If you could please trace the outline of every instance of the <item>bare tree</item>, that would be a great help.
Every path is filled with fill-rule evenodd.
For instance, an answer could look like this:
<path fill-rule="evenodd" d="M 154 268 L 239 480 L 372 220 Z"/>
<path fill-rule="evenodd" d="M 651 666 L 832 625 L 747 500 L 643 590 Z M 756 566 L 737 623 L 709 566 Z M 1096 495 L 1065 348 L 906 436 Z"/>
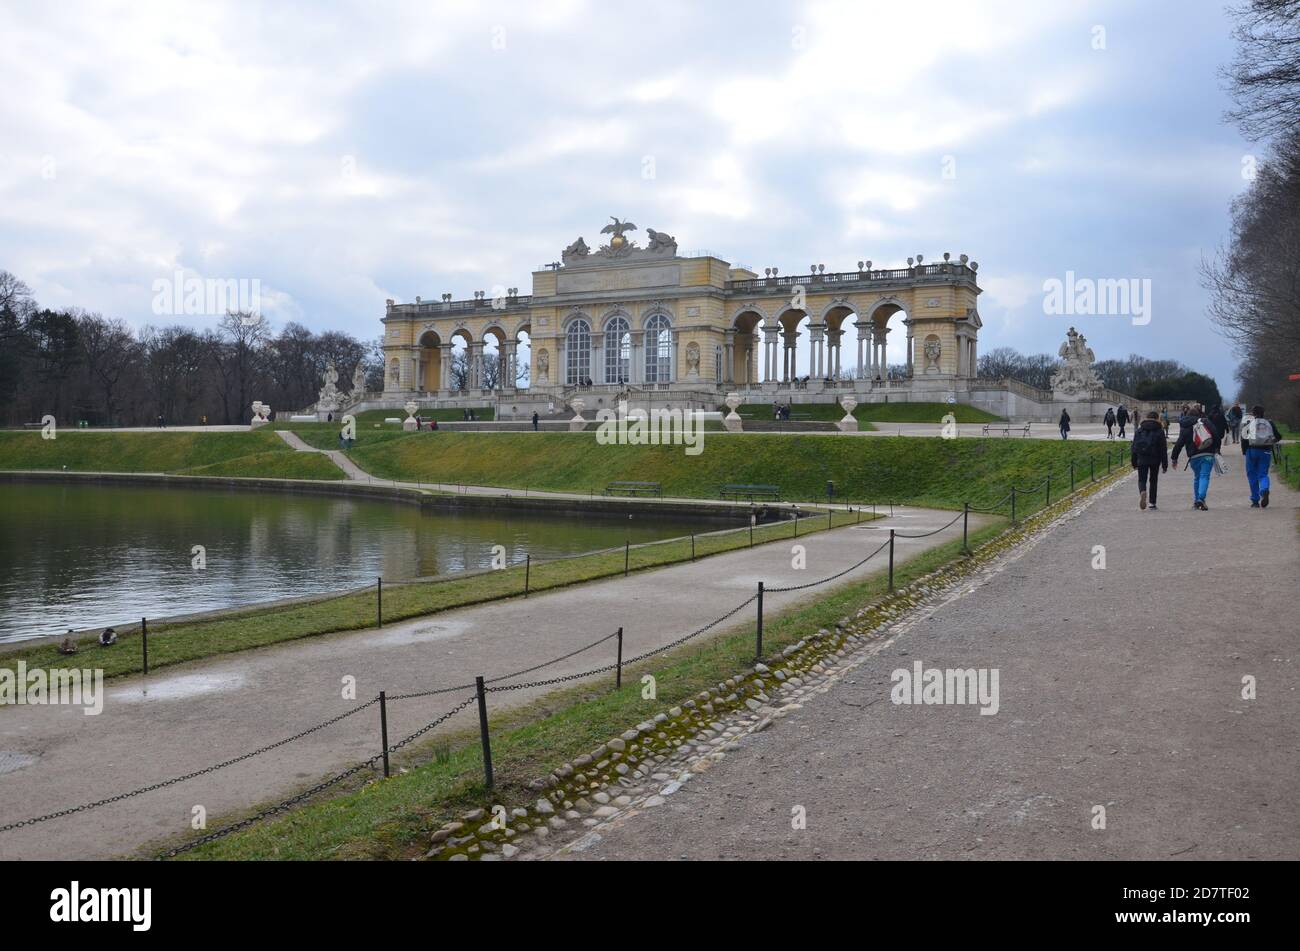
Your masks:
<path fill-rule="evenodd" d="M 1238 22 L 1233 34 L 1238 43 L 1238 54 L 1235 62 L 1223 72 L 1237 106 L 1227 114 L 1251 140 L 1260 140 L 1300 129 L 1300 0 L 1250 0 L 1232 12 Z"/>

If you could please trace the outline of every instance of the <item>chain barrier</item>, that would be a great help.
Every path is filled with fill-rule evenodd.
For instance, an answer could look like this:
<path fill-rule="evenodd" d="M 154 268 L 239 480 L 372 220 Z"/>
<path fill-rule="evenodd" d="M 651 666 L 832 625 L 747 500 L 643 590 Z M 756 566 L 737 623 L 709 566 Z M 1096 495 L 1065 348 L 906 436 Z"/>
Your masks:
<path fill-rule="evenodd" d="M 802 584 L 778 587 L 764 587 L 765 593 L 780 593 L 801 590 L 818 586 L 836 579 L 861 566 L 889 546 L 889 541 L 887 540 L 873 552 L 854 564 L 835 574 L 819 580 Z"/>
<path fill-rule="evenodd" d="M 0 833 L 93 809 L 105 805 L 114 803 L 196 778 L 244 761 L 288 744 L 350 717 L 378 702 L 378 696 L 346 712 L 291 736 L 214 765 L 128 792 L 101 800 L 72 807 L 38 817 L 18 821 L 0 826 Z"/>
<path fill-rule="evenodd" d="M 944 525 L 932 531 L 918 534 L 906 534 L 895 531 L 895 537 L 900 538 L 917 539 L 929 537 L 938 533 L 944 531 L 953 525 L 960 519 L 964 517 L 965 512 L 957 514 L 954 518 Z"/>
<path fill-rule="evenodd" d="M 272 815 L 286 811 L 326 789 L 366 769 L 373 769 L 384 755 L 378 754 L 339 773 L 292 797 L 232 824 L 161 853 L 158 858 L 173 858 L 248 827 Z M 390 753 L 400 749 L 419 737 L 445 722 L 475 701 L 476 697 L 472 695 L 455 707 L 411 735 L 387 748 L 386 752 Z"/>

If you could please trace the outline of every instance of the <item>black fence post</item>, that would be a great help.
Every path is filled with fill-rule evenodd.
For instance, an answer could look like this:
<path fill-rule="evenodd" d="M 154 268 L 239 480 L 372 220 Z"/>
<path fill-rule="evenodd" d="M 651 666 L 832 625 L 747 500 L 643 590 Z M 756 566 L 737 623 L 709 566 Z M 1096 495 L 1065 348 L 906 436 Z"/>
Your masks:
<path fill-rule="evenodd" d="M 1090 481 L 1094 482 L 1096 481 L 1095 470 L 1095 458 L 1090 456 L 1089 460 L 1090 466 Z"/>
<path fill-rule="evenodd" d="M 390 774 L 389 745 L 386 706 L 386 691 L 380 691 L 379 696 L 379 705 L 380 709 L 382 750 L 384 773 L 385 778 L 389 778 Z"/>
<path fill-rule="evenodd" d="M 625 577 L 627 577 L 629 570 L 630 546 L 630 541 L 625 541 Z"/>
<path fill-rule="evenodd" d="M 691 535 L 691 561 L 693 562 L 695 559 L 695 536 L 693 532 Z"/>
<path fill-rule="evenodd" d="M 487 712 L 484 679 L 481 675 L 476 677 L 476 686 L 482 749 L 483 755 L 486 786 L 490 789 L 494 786 Z"/>
<path fill-rule="evenodd" d="M 1011 488 L 1011 519 L 1013 526 L 1016 522 L 1016 489 L 1014 485 Z"/>
<path fill-rule="evenodd" d="M 891 592 L 894 590 L 895 536 L 895 530 L 890 528 L 889 543 L 888 587 Z"/>
<path fill-rule="evenodd" d="M 1051 481 L 1052 475 L 1049 469 L 1046 480 L 1045 506 L 1050 506 L 1051 494 Z"/>
<path fill-rule="evenodd" d="M 749 547 L 753 548 L 753 542 L 754 524 L 756 518 L 752 513 L 749 526 Z"/>
<path fill-rule="evenodd" d="M 529 593 L 531 560 L 531 554 L 526 554 L 525 581 L 525 586 L 524 597 L 527 598 Z"/>
<path fill-rule="evenodd" d="M 623 651 L 623 628 L 621 625 L 617 631 L 617 648 L 616 671 L 616 689 L 621 689 L 621 671 Z"/>
<path fill-rule="evenodd" d="M 763 614 L 764 582 L 759 581 L 757 591 L 757 615 L 756 638 L 756 650 L 755 655 L 756 659 L 761 659 L 762 653 L 763 627 Z"/>
<path fill-rule="evenodd" d="M 797 538 L 798 532 L 798 520 L 799 514 L 796 508 L 794 512 L 793 523 L 794 521 L 793 530 L 793 537 Z"/>
<path fill-rule="evenodd" d="M 382 628 L 382 577 L 377 577 L 377 626 Z"/>
<path fill-rule="evenodd" d="M 968 520 L 970 508 L 969 502 L 964 502 L 963 515 L 963 552 L 968 552 Z"/>
<path fill-rule="evenodd" d="M 1069 463 L 1070 477 L 1070 491 L 1072 494 L 1075 490 L 1075 464 L 1073 460 Z"/>
<path fill-rule="evenodd" d="M 147 629 L 147 622 L 146 618 L 142 617 L 141 622 L 142 658 L 143 674 L 147 675 L 149 671 L 148 660 Z"/>

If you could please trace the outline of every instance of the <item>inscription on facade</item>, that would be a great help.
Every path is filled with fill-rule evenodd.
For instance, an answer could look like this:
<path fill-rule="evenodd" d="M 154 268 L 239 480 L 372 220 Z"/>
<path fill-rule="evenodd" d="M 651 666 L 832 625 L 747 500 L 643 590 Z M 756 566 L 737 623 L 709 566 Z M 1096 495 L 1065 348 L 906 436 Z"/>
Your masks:
<path fill-rule="evenodd" d="M 677 286 L 680 282 L 680 266 L 675 264 L 644 267 L 611 268 L 594 271 L 560 271 L 557 275 L 557 294 L 586 292 L 636 289 L 663 286 Z"/>

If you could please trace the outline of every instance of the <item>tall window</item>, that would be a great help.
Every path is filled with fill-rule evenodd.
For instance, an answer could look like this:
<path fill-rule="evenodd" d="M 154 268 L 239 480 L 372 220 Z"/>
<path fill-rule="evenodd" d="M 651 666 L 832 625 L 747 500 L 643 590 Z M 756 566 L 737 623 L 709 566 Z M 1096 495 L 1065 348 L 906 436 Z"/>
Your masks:
<path fill-rule="evenodd" d="M 566 384 L 571 385 L 581 384 L 590 376 L 591 366 L 591 335 L 590 326 L 586 320 L 580 318 L 574 320 L 569 326 L 566 332 Z"/>
<path fill-rule="evenodd" d="M 605 365 L 604 370 L 604 382 L 615 384 L 628 383 L 630 375 L 630 352 L 631 346 L 630 327 L 628 321 L 620 316 L 615 316 L 606 323 L 604 342 Z"/>
<path fill-rule="evenodd" d="M 721 346 L 715 346 L 715 380 L 718 382 L 723 382 L 723 373 L 722 350 Z"/>
<path fill-rule="evenodd" d="M 670 322 L 666 316 L 660 314 L 652 317 L 646 322 L 645 337 L 645 379 L 646 383 L 670 382 L 672 357 Z"/>

